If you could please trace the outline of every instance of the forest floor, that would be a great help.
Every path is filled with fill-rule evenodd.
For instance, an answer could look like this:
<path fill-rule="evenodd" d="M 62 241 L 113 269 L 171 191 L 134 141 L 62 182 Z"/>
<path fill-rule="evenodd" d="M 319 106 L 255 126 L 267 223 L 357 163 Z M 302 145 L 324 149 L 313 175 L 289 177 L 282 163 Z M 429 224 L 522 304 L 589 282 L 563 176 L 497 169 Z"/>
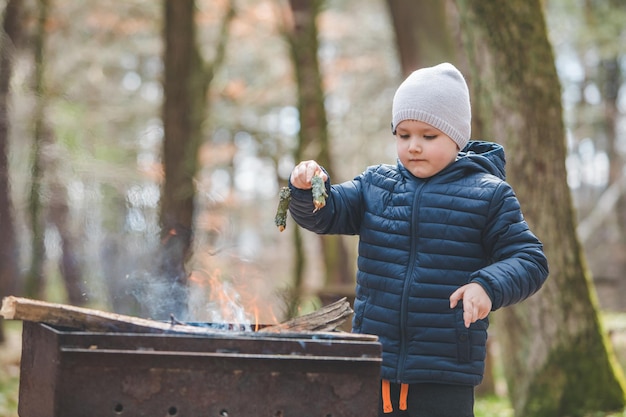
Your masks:
<path fill-rule="evenodd" d="M 19 382 L 21 347 L 21 322 L 9 321 L 5 323 L 6 343 L 0 345 L 0 417 L 18 417 L 17 410 Z M 618 314 L 604 314 L 604 321 L 614 346 L 617 358 L 625 370 L 626 368 L 626 313 Z M 475 412 L 476 417 L 513 417 L 513 411 L 509 402 L 505 396 L 478 397 L 476 401 Z M 626 417 L 626 409 L 620 412 L 608 414 L 600 413 L 595 413 L 586 417 Z"/>

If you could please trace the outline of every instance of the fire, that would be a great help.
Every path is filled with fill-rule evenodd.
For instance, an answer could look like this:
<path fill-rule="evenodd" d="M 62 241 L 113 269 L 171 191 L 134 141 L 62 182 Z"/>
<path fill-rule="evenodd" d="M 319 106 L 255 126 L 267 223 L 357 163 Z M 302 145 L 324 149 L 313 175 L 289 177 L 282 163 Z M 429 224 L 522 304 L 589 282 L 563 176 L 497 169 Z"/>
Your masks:
<path fill-rule="evenodd" d="M 243 329 L 247 331 L 255 331 L 262 325 L 279 323 L 270 307 L 262 309 L 263 304 L 258 295 L 250 293 L 251 285 L 244 285 L 244 283 L 238 283 L 236 279 L 224 279 L 220 269 L 215 269 L 211 272 L 200 270 L 193 271 L 189 278 L 189 282 L 191 289 L 191 313 L 194 320 L 205 321 L 214 324 L 222 324 L 227 328 L 238 330 Z M 262 317 L 264 321 L 260 322 Z"/>

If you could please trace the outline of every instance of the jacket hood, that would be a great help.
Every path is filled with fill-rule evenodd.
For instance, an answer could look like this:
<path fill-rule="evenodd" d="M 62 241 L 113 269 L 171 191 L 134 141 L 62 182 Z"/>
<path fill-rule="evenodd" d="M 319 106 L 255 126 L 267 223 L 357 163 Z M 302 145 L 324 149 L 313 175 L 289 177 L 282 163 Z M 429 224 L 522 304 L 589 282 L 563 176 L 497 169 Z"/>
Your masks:
<path fill-rule="evenodd" d="M 459 153 L 457 161 L 452 166 L 454 170 L 461 169 L 466 172 L 485 172 L 496 176 L 505 181 L 506 174 L 505 167 L 506 163 L 504 149 L 501 145 L 493 142 L 481 141 L 470 141 L 466 147 Z"/>

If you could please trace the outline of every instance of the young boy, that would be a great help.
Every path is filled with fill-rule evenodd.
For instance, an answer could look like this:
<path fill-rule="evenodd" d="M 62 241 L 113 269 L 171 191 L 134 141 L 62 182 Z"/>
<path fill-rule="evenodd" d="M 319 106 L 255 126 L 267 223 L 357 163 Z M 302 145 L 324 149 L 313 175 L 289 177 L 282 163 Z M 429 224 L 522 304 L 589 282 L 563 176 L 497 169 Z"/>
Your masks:
<path fill-rule="evenodd" d="M 473 416 L 474 388 L 483 378 L 489 312 L 521 301 L 538 291 L 548 276 L 548 267 L 541 243 L 528 228 L 513 190 L 505 180 L 504 148 L 494 143 L 470 141 L 471 109 L 467 85 L 461 73 L 450 63 L 414 71 L 397 89 L 392 106 L 392 130 L 396 139 L 398 164 L 373 166 L 351 181 L 331 186 L 327 173 L 314 161 L 303 161 L 295 167 L 290 178 L 291 199 L 289 209 L 294 220 L 301 226 L 318 234 L 359 234 L 356 298 L 354 305 L 353 332 L 378 335 L 383 349 L 380 416 L 459 417 Z M 311 180 L 316 173 L 322 177 L 328 194 L 325 207 L 315 211 L 312 200 Z"/>

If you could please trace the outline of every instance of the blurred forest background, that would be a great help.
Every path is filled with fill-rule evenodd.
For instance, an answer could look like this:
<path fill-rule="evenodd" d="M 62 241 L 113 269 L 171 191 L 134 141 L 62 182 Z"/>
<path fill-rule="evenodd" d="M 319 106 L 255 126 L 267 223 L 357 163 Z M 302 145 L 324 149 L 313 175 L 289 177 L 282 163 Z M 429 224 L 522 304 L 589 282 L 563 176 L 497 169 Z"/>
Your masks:
<path fill-rule="evenodd" d="M 389 128 L 392 95 L 405 75 L 388 1 L 327 0 L 315 3 L 317 50 L 327 130 L 315 132 L 328 140 L 303 145 L 298 62 L 305 60 L 290 28 L 298 26 L 297 1 L 247 0 L 196 0 L 191 19 L 196 23 L 186 39 L 197 39 L 197 50 L 187 53 L 177 46 L 169 51 L 170 65 L 197 63 L 203 68 L 202 101 L 193 117 L 202 132 L 183 150 L 167 147 L 164 121 L 179 105 L 166 101 L 167 45 L 182 41 L 164 35 L 164 2 L 140 0 L 126 1 L 0 0 L 5 19 L 2 37 L 2 68 L 11 67 L 10 85 L 0 86 L 6 113 L 3 168 L 8 174 L 7 191 L 0 196 L 0 221 L 11 219 L 12 231 L 3 228 L 3 253 L 10 252 L 15 265 L 0 264 L 0 296 L 14 294 L 148 317 L 162 316 L 177 289 L 154 270 L 172 267 L 162 249 L 169 242 L 185 254 L 183 283 L 189 290 L 189 311 L 181 311 L 185 320 L 271 323 L 315 308 L 327 299 L 352 293 L 356 238 L 344 238 L 339 247 L 297 230 L 290 218 L 283 234 L 273 225 L 280 187 L 284 185 L 292 168 L 307 147 L 332 160 L 332 182 L 350 180 L 370 164 L 395 163 L 395 145 Z M 626 4 L 620 0 L 546 0 L 542 3 L 561 85 L 567 144 L 567 181 L 576 209 L 578 233 L 603 313 L 626 312 L 626 176 L 624 168 L 626 153 Z M 188 225 L 170 227 L 160 211 L 165 185 L 164 164 L 186 163 L 184 151 L 197 150 L 194 164 L 180 168 L 192 172 L 194 214 Z M 328 267 L 324 250 L 350 261 L 335 269 Z M 436 1 L 448 16 L 458 14 L 454 1 Z M 21 3 L 18 16 L 7 21 L 8 5 Z M 189 251 L 179 248 L 178 237 L 191 235 Z M 506 138 L 474 137 L 499 142 Z M 434 35 L 442 28 L 429 28 Z"/>
<path fill-rule="evenodd" d="M 76 301 L 111 309 L 126 309 L 130 300 L 153 290 L 149 274 L 160 239 L 158 212 L 161 180 L 163 74 L 162 3 L 145 1 L 119 2 L 102 0 L 87 3 L 58 0 L 49 2 L 43 34 L 38 34 L 39 2 L 25 2 L 21 42 L 16 47 L 6 43 L 14 67 L 9 105 L 10 131 L 7 154 L 20 275 L 26 277 L 37 255 L 43 262 L 43 282 L 29 292 L 49 300 L 67 301 L 63 272 L 63 261 L 73 263 L 81 277 L 72 283 L 80 288 Z M 284 303 L 280 289 L 292 288 L 292 245 L 288 232 L 279 233 L 273 223 L 279 186 L 283 186 L 293 165 L 299 125 L 294 76 L 287 41 L 281 31 L 281 2 L 241 0 L 231 24 L 223 59 L 216 71 L 207 94 L 208 108 L 200 146 L 193 259 L 189 270 L 202 272 L 197 281 L 231 286 L 244 297 L 253 296 L 272 311 L 266 314 L 282 319 Z M 624 173 L 626 93 L 623 85 L 626 62 L 625 9 L 610 7 L 611 2 L 589 2 L 598 9 L 585 8 L 585 1 L 545 1 L 549 32 L 563 89 L 563 99 L 568 137 L 568 178 L 577 210 L 582 240 L 595 281 L 600 288 L 610 288 L 599 300 L 607 309 L 625 309 L 626 303 L 617 288 L 626 288 L 624 235 L 619 216 L 626 216 L 623 206 Z M 319 57 L 324 83 L 331 151 L 335 159 L 333 182 L 350 180 L 370 164 L 395 163 L 395 148 L 389 129 L 391 97 L 403 77 L 388 11 L 384 1 L 327 0 L 319 16 Z M 228 5 L 226 1 L 197 1 L 198 41 L 202 53 L 209 62 L 214 59 Z M 306 293 L 314 296 L 323 289 L 322 265 L 318 264 L 316 240 L 305 234 L 308 264 L 303 280 Z M 32 215 L 43 217 L 44 254 L 34 252 L 32 224 Z M 33 180 L 40 182 L 39 206 L 33 206 Z M 34 169 L 32 152 L 40 146 L 42 156 L 38 170 Z M 35 61 L 37 42 L 45 43 L 41 64 Z M 37 124 L 44 122 L 46 132 L 36 132 Z M 37 70 L 44 70 L 36 90 Z"/>

